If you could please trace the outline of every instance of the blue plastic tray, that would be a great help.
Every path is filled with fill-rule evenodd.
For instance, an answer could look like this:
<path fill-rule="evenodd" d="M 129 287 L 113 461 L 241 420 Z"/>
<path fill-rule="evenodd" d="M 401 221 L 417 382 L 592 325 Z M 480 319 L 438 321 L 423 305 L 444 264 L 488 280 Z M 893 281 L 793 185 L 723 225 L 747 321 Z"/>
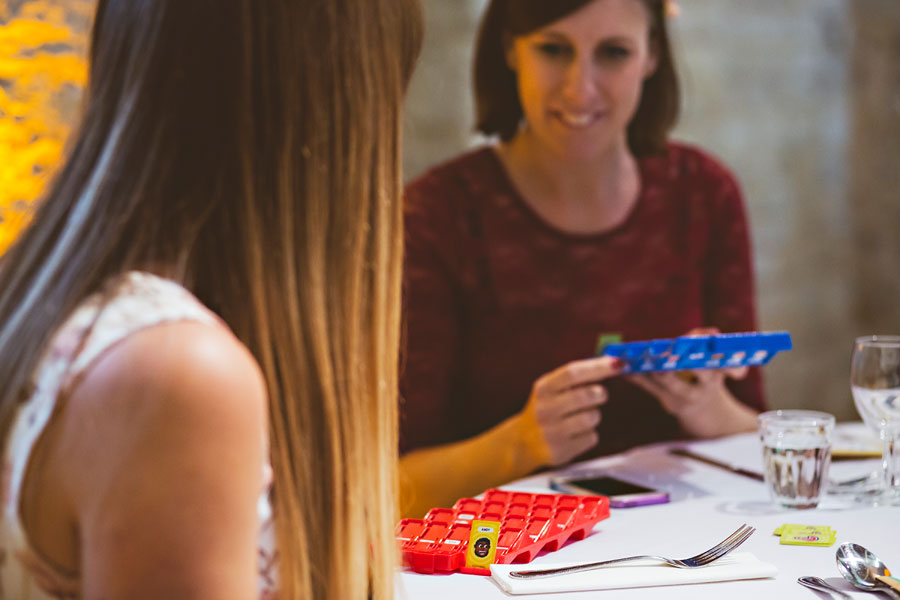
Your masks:
<path fill-rule="evenodd" d="M 777 352 L 792 349 L 792 344 L 789 332 L 748 332 L 698 336 L 683 336 L 677 338 L 615 343 L 607 344 L 598 355 L 618 357 L 626 363 L 622 373 L 635 373 L 758 366 L 766 364 Z"/>

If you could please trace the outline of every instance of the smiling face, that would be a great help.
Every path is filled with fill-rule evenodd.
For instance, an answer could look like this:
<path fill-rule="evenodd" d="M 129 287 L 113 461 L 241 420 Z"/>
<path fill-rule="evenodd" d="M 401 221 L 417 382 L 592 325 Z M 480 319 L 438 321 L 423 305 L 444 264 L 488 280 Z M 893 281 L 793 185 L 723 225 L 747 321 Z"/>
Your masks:
<path fill-rule="evenodd" d="M 474 553 L 477 557 L 482 558 L 486 557 L 490 550 L 490 540 L 487 538 L 479 538 L 474 545 Z"/>
<path fill-rule="evenodd" d="M 554 153 L 572 159 L 589 159 L 619 145 L 625 149 L 627 127 L 638 106 L 643 82 L 655 69 L 656 59 L 650 40 L 650 16 L 640 0 L 594 0 L 577 11 L 544 27 L 512 39 L 507 49 L 507 62 L 517 75 L 519 97 L 528 127 L 533 139 Z"/>

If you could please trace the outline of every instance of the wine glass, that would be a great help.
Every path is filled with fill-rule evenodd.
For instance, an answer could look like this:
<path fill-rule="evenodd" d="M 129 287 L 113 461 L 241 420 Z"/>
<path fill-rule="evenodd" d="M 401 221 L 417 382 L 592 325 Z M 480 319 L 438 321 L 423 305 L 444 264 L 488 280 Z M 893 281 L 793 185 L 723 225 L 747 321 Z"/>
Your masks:
<path fill-rule="evenodd" d="M 856 408 L 866 425 L 877 432 L 883 444 L 882 468 L 883 480 L 879 494 L 872 500 L 877 504 L 900 504 L 900 336 L 887 336 L 877 335 L 857 338 L 851 360 L 851 387 Z"/>

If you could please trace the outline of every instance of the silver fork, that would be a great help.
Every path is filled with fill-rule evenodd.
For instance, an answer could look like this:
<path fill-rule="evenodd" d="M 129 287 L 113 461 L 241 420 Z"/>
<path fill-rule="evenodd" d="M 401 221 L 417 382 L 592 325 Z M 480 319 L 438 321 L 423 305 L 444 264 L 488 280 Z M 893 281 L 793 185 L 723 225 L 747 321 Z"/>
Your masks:
<path fill-rule="evenodd" d="M 589 570 L 609 565 L 643 559 L 654 559 L 678 568 L 693 568 L 705 566 L 726 555 L 746 541 L 755 531 L 754 527 L 744 524 L 727 538 L 706 551 L 694 556 L 683 559 L 674 559 L 653 555 L 640 555 L 551 569 L 539 570 L 528 570 L 510 571 L 509 576 L 514 578 L 527 579 L 553 576 Z"/>

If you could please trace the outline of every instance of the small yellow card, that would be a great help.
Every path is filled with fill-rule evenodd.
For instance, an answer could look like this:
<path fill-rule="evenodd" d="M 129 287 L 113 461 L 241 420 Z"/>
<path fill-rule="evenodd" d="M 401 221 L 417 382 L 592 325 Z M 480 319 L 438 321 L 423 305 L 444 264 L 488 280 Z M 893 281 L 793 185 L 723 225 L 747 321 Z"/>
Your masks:
<path fill-rule="evenodd" d="M 501 522 L 492 521 L 474 520 L 471 526 L 471 531 L 466 556 L 466 567 L 488 569 L 490 564 L 494 563 Z"/>
<path fill-rule="evenodd" d="M 833 545 L 836 539 L 836 532 L 828 526 L 791 524 L 784 524 L 776 529 L 773 533 L 780 536 L 780 544 L 787 545 L 828 546 Z"/>

